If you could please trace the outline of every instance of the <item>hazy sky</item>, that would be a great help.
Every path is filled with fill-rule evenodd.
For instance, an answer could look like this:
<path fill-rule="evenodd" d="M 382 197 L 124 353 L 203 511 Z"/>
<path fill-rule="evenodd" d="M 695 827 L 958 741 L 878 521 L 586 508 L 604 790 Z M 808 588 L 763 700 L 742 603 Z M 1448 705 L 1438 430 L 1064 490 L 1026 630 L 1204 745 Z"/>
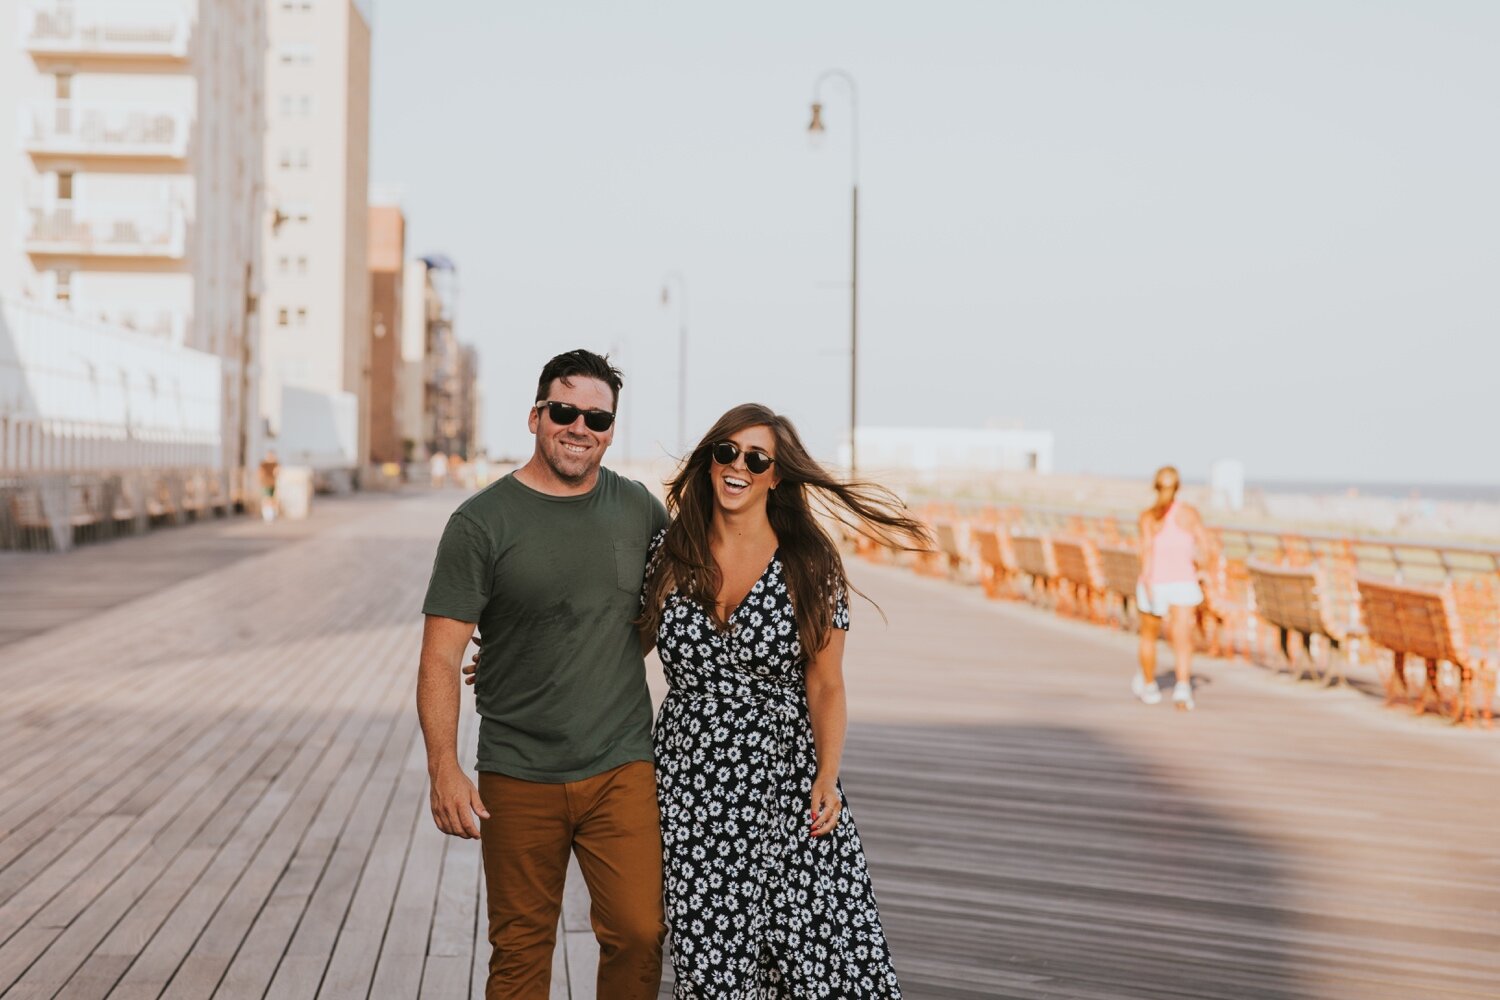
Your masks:
<path fill-rule="evenodd" d="M 616 451 L 676 450 L 676 310 L 659 302 L 663 275 L 680 268 L 689 283 L 688 431 L 692 441 L 729 405 L 757 399 L 793 416 L 816 451 L 831 456 L 848 418 L 849 107 L 842 90 L 825 93 L 828 138 L 814 151 L 805 130 L 815 77 L 836 65 L 858 79 L 861 162 L 861 424 L 954 427 L 1005 421 L 1056 431 L 1058 470 L 1143 475 L 1165 460 L 1200 478 L 1215 457 L 1242 458 L 1250 477 L 1500 482 L 1500 4 L 1488 1 L 1072 2 L 786 3 L 379 0 L 375 14 L 372 183 L 401 190 L 412 253 L 447 252 L 461 267 L 460 337 L 480 346 L 491 452 L 529 454 L 524 418 L 542 362 L 575 345 L 614 350 L 627 375 Z"/>

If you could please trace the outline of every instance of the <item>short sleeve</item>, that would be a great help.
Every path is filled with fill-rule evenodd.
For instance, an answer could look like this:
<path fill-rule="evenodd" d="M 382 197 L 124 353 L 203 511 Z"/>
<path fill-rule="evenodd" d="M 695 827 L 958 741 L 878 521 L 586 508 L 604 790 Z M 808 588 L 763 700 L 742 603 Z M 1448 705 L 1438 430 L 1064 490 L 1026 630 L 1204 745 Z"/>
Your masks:
<path fill-rule="evenodd" d="M 648 493 L 652 510 L 652 531 L 654 536 L 653 545 L 657 545 L 669 522 L 669 515 L 662 501 L 653 494 Z"/>
<path fill-rule="evenodd" d="M 492 564 L 491 544 L 485 532 L 466 514 L 455 512 L 450 518 L 439 542 L 423 607 L 423 614 L 440 616 L 466 622 L 478 622 L 491 596 Z"/>
<path fill-rule="evenodd" d="M 649 585 L 658 563 L 658 558 L 667 530 L 665 524 L 655 531 L 648 547 L 646 566 L 640 601 L 640 611 L 644 614 Z M 666 511 L 662 507 L 663 517 Z"/>
<path fill-rule="evenodd" d="M 850 618 L 847 593 L 847 589 L 843 586 L 837 586 L 836 590 L 832 623 L 833 627 L 848 631 L 850 626 Z"/>

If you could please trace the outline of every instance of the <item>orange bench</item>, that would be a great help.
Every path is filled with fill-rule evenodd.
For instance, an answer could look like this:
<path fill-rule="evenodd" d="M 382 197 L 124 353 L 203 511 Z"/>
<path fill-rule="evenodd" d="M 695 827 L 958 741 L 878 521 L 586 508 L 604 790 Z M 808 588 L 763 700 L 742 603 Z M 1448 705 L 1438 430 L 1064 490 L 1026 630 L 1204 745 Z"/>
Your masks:
<path fill-rule="evenodd" d="M 1459 674 L 1458 694 L 1448 712 L 1457 724 L 1472 723 L 1475 712 L 1473 684 L 1477 667 L 1485 673 L 1486 690 L 1493 690 L 1493 672 L 1471 658 L 1458 617 L 1451 582 L 1436 588 L 1360 577 L 1357 582 L 1366 629 L 1372 641 L 1393 653 L 1393 670 L 1387 684 L 1388 704 L 1407 696 L 1404 668 L 1407 655 L 1424 659 L 1427 679 L 1416 708 L 1418 714 L 1424 713 L 1435 698 L 1439 712 L 1445 710 L 1438 686 L 1438 664 L 1443 661 L 1451 663 Z M 1481 709 L 1485 725 L 1490 724 L 1493 712 L 1489 698 Z"/>
<path fill-rule="evenodd" d="M 1302 667 L 1295 672 L 1298 679 L 1316 674 L 1316 659 L 1313 653 L 1313 637 L 1321 637 L 1330 646 L 1324 678 L 1326 684 L 1347 683 L 1343 667 L 1349 656 L 1350 630 L 1340 623 L 1341 616 L 1335 611 L 1335 603 L 1324 572 L 1319 566 L 1283 567 L 1252 561 L 1247 566 L 1254 590 L 1257 616 L 1280 632 L 1280 650 L 1290 666 L 1296 667 L 1299 659 L 1291 636 L 1299 636 L 1305 653 Z"/>

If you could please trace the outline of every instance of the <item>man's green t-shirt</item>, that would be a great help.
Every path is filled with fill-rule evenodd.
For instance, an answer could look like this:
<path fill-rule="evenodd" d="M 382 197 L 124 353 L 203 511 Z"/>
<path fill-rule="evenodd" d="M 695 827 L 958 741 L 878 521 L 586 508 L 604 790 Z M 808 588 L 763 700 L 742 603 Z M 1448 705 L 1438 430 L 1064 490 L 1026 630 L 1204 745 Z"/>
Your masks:
<path fill-rule="evenodd" d="M 510 474 L 475 494 L 454 511 L 440 540 L 423 612 L 478 624 L 482 643 L 475 688 L 480 727 L 477 769 L 532 781 L 567 782 L 597 775 L 628 762 L 651 759 L 651 708 L 636 626 L 648 546 L 668 518 L 662 503 L 642 485 L 601 467 L 595 487 L 585 495 L 561 497 L 539 493 Z"/>

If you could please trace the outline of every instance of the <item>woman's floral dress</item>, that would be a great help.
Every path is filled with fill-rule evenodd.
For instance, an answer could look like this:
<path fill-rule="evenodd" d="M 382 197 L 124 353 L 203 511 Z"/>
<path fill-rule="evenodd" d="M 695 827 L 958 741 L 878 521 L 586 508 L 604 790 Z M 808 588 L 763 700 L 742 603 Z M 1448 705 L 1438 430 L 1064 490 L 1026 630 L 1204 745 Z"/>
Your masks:
<path fill-rule="evenodd" d="M 779 558 L 775 557 L 723 628 L 701 604 L 673 592 L 668 596 L 656 639 L 669 687 L 655 726 L 654 746 L 665 861 L 665 897 L 676 998 L 893 998 L 902 996 L 881 926 L 861 843 L 846 801 L 835 829 L 819 838 L 811 837 L 811 794 L 816 758 L 805 687 L 806 657 L 798 640 L 794 611 Z M 833 624 L 848 629 L 848 607 L 840 594 Z"/>

